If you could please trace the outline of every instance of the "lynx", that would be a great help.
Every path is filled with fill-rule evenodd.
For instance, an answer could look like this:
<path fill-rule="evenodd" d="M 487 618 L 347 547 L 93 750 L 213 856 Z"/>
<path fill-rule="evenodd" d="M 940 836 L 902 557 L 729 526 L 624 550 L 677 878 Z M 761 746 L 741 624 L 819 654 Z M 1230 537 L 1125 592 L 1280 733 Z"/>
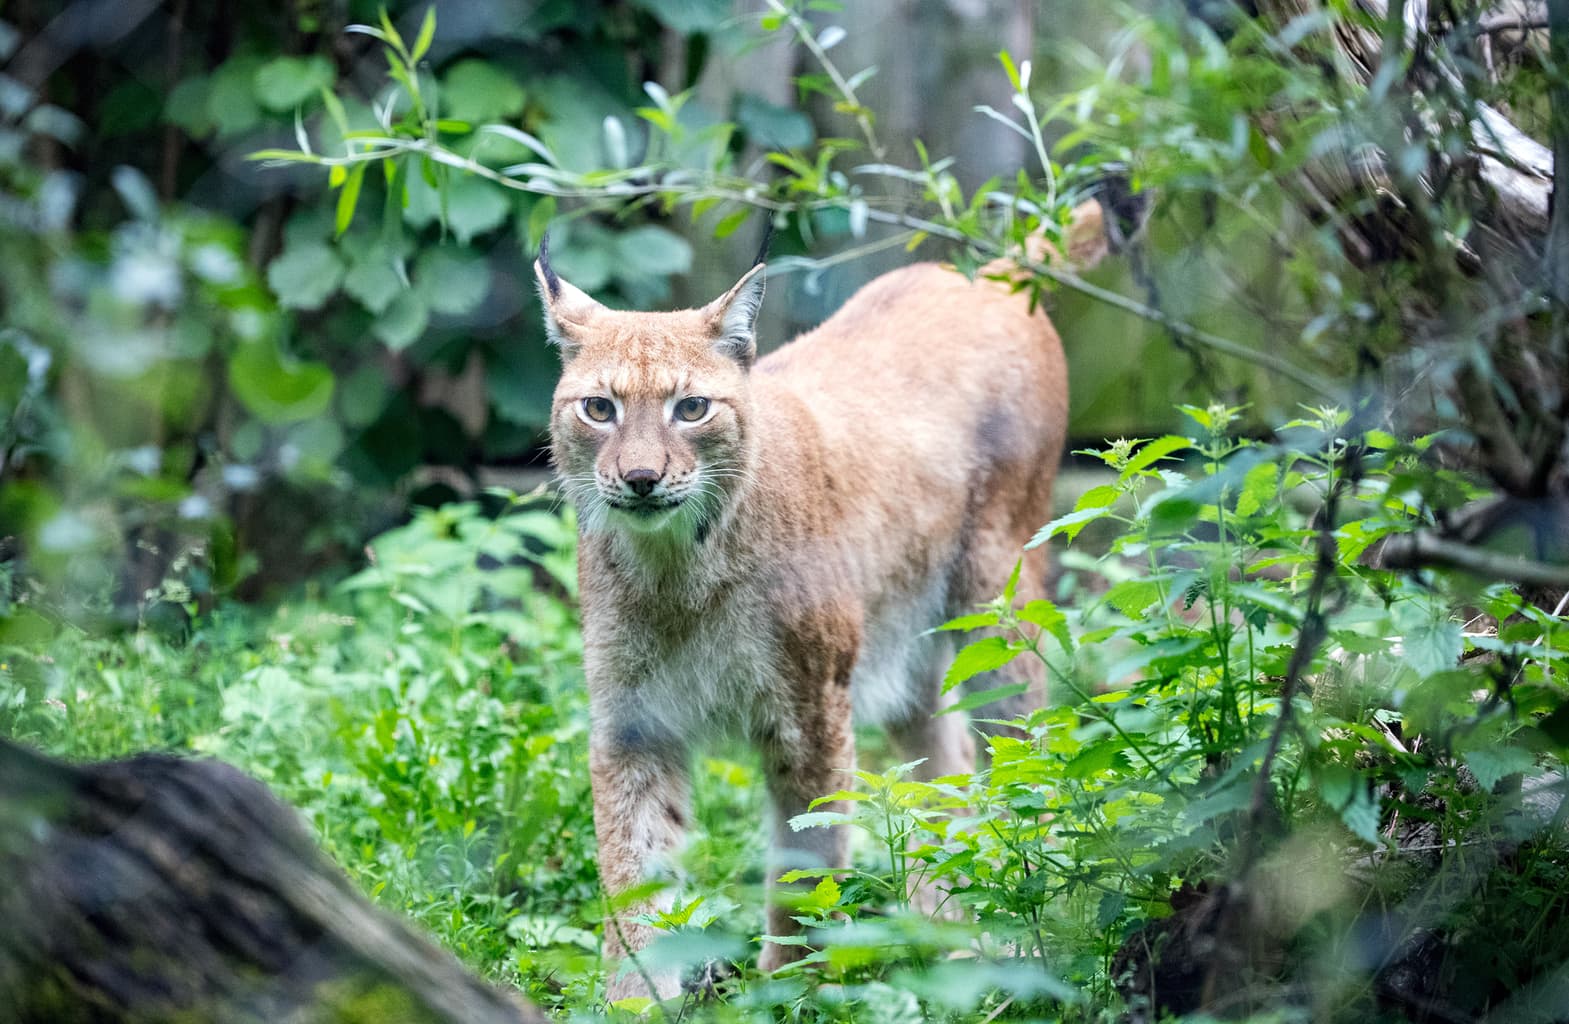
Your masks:
<path fill-rule="evenodd" d="M 764 293 L 763 256 L 729 291 L 701 309 L 632 313 L 606 308 L 554 273 L 542 244 L 536 267 L 548 334 L 564 360 L 551 415 L 552 454 L 564 490 L 579 512 L 584 665 L 591 702 L 590 764 L 602 883 L 613 894 L 660 874 L 681 842 L 689 817 L 689 759 L 694 749 L 724 737 L 742 738 L 761 750 L 773 814 L 770 878 L 794 866 L 845 866 L 843 829 L 790 830 L 789 821 L 817 797 L 843 787 L 855 759 L 851 722 L 882 726 L 928 778 L 973 769 L 976 746 L 963 715 L 942 715 L 941 683 L 952 644 L 926 630 L 1000 592 L 1033 531 L 1044 522 L 1065 432 L 1067 397 L 1064 355 L 1048 316 L 1008 286 L 931 263 L 908 266 L 871 281 L 824 324 L 759 360 L 753 328 Z M 634 955 L 653 938 L 636 905 L 606 923 L 606 957 Z M 680 978 L 624 969 L 609 985 L 609 997 L 675 994 Z M 1067 256 L 1082 265 L 1099 255 L 1100 209 L 1088 202 L 1078 212 Z M 1030 689 L 1009 714 L 1041 701 L 1044 682 L 1020 662 L 1013 679 L 980 679 L 981 687 L 1025 680 Z M 1019 597 L 1039 596 L 1045 577 L 1044 552 L 1026 555 Z M 799 931 L 788 910 L 771 894 L 767 927 L 774 936 Z M 801 947 L 768 943 L 759 960 L 767 971 L 803 954 Z"/>

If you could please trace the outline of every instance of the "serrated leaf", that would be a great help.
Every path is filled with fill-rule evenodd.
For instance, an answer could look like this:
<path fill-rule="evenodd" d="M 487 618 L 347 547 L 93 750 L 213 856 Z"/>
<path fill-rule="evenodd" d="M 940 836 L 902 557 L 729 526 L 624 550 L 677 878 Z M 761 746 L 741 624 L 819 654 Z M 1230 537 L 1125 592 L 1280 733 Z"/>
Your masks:
<path fill-rule="evenodd" d="M 1136 474 L 1145 470 L 1156 462 L 1169 457 L 1175 453 L 1193 448 L 1190 439 L 1174 435 L 1167 435 L 1151 441 L 1138 449 L 1129 460 L 1119 475 L 1119 480 L 1124 482 Z"/>
<path fill-rule="evenodd" d="M 1119 612 L 1131 618 L 1143 619 L 1145 610 L 1160 599 L 1160 586 L 1153 581 L 1145 579 L 1134 579 L 1124 581 L 1110 588 L 1104 596 L 1105 601 Z"/>
<path fill-rule="evenodd" d="M 1003 637 L 986 637 L 968 644 L 957 653 L 944 678 L 942 689 L 944 693 L 978 675 L 1005 666 L 1018 655 L 1019 651 Z"/>
<path fill-rule="evenodd" d="M 937 627 L 937 631 L 966 631 L 998 625 L 999 615 L 994 610 L 957 617 Z"/>
<path fill-rule="evenodd" d="M 1031 549 L 1041 546 L 1059 533 L 1066 534 L 1070 543 L 1090 523 L 1110 515 L 1111 509 L 1104 507 L 1083 509 L 1069 513 L 1048 523 L 1025 545 L 1026 549 Z"/>
<path fill-rule="evenodd" d="M 824 811 L 820 812 L 809 812 L 793 816 L 789 821 L 790 828 L 794 831 L 801 831 L 806 829 L 846 824 L 852 821 L 850 816 L 841 812 Z"/>
<path fill-rule="evenodd" d="M 1071 653 L 1074 646 L 1065 615 L 1050 601 L 1043 599 L 1037 599 L 1029 602 L 1017 611 L 1018 619 L 1040 626 L 1042 630 L 1056 638 L 1065 650 Z"/>
<path fill-rule="evenodd" d="M 1467 751 L 1463 755 L 1463 760 L 1475 776 L 1480 787 L 1487 792 L 1492 792 L 1499 782 L 1510 775 L 1527 772 L 1534 766 L 1535 760 L 1531 752 L 1515 746 L 1491 746 Z"/>
<path fill-rule="evenodd" d="M 1272 501 L 1275 495 L 1279 476 L 1279 465 L 1269 462 L 1265 462 L 1254 466 L 1245 473 L 1241 490 L 1237 497 L 1236 510 L 1237 514 L 1243 516 L 1254 515 Z"/>
<path fill-rule="evenodd" d="M 1073 511 L 1106 508 L 1114 504 L 1121 492 L 1113 485 L 1100 485 L 1091 488 L 1084 492 L 1075 504 Z"/>
<path fill-rule="evenodd" d="M 1401 635 L 1401 658 L 1423 677 L 1455 667 L 1463 650 L 1464 641 L 1460 625 L 1449 620 L 1446 612 L 1428 599 L 1423 598 L 1399 602 L 1391 608 L 1391 616 Z"/>

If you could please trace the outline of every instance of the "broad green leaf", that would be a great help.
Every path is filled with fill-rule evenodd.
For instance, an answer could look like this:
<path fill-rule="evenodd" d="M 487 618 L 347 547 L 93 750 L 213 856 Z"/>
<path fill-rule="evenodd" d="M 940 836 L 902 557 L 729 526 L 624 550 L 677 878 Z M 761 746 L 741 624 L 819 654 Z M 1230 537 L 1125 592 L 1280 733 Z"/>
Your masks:
<path fill-rule="evenodd" d="M 1119 612 L 1131 618 L 1142 619 L 1146 610 L 1161 598 L 1161 590 L 1157 583 L 1149 579 L 1136 578 L 1124 581 L 1111 587 L 1104 596 L 1104 600 Z"/>
<path fill-rule="evenodd" d="M 335 387 L 332 371 L 323 364 L 284 359 L 270 341 L 255 341 L 241 344 L 230 358 L 228 369 L 230 388 L 243 405 L 259 419 L 269 423 L 287 423 L 316 417 L 328 408 Z"/>
<path fill-rule="evenodd" d="M 1086 779 L 1101 775 L 1117 764 L 1126 765 L 1125 740 L 1118 736 L 1110 736 L 1085 748 L 1073 757 L 1063 768 L 1064 773 L 1068 778 L 1079 779 Z"/>
<path fill-rule="evenodd" d="M 621 233 L 614 240 L 615 259 L 642 272 L 662 275 L 685 274 L 691 270 L 693 255 L 691 245 L 682 237 L 667 229 L 654 225 L 642 225 Z"/>
<path fill-rule="evenodd" d="M 422 251 L 416 264 L 415 281 L 429 308 L 436 312 L 449 315 L 461 315 L 472 311 L 484 300 L 490 289 L 491 273 L 488 261 L 470 250 L 452 246 L 440 246 Z"/>
<path fill-rule="evenodd" d="M 453 174 L 449 179 L 446 209 L 447 225 L 460 243 L 466 244 L 477 236 L 499 227 L 507 218 L 511 210 L 510 203 L 500 187 L 473 175 Z"/>
<path fill-rule="evenodd" d="M 1174 435 L 1167 435 L 1149 442 L 1136 451 L 1120 473 L 1119 480 L 1124 482 L 1136 474 L 1147 469 L 1155 463 L 1178 452 L 1190 449 L 1194 446 L 1190 439 Z"/>
<path fill-rule="evenodd" d="M 256 70 L 253 80 L 255 98 L 264 108 L 279 112 L 291 110 L 334 84 L 335 74 L 331 61 L 319 54 L 305 57 L 287 56 L 274 58 Z"/>
<path fill-rule="evenodd" d="M 319 308 L 338 288 L 344 277 L 344 266 L 335 249 L 324 242 L 307 242 L 288 246 L 267 268 L 267 281 L 282 306 L 313 311 Z"/>
<path fill-rule="evenodd" d="M 1026 549 L 1031 549 L 1041 546 L 1059 533 L 1065 534 L 1071 542 L 1088 524 L 1111 514 L 1111 509 L 1104 507 L 1089 508 L 1069 513 L 1048 523 L 1025 545 Z"/>
<path fill-rule="evenodd" d="M 1272 462 L 1264 462 L 1252 467 L 1244 476 L 1242 487 L 1237 499 L 1236 511 L 1239 516 L 1252 516 L 1270 504 L 1274 498 L 1279 477 L 1279 466 Z"/>
<path fill-rule="evenodd" d="M 1401 635 L 1401 658 L 1421 675 L 1426 676 L 1454 667 L 1458 663 L 1464 643 L 1461 627 L 1449 619 L 1448 614 L 1429 599 L 1422 597 L 1399 602 L 1391 607 L 1391 616 Z"/>
<path fill-rule="evenodd" d="M 388 306 L 372 325 L 372 333 L 391 349 L 398 350 L 406 348 L 421 337 L 428 324 L 429 314 L 425 301 L 418 291 L 411 289 L 401 292 Z"/>
<path fill-rule="evenodd" d="M 1074 645 L 1065 615 L 1049 600 L 1037 599 L 1029 602 L 1017 611 L 1018 619 L 1040 626 L 1042 630 L 1056 638 L 1066 651 L 1072 652 Z"/>
<path fill-rule="evenodd" d="M 1086 490 L 1077 501 L 1073 511 L 1077 512 L 1081 510 L 1106 508 L 1114 504 L 1121 492 L 1113 485 L 1100 485 Z"/>
<path fill-rule="evenodd" d="M 495 62 L 476 58 L 459 61 L 442 75 L 441 103 L 443 116 L 474 123 L 498 122 L 518 117 L 524 110 L 527 97 L 522 85 Z"/>
<path fill-rule="evenodd" d="M 371 312 L 381 314 L 405 286 L 393 262 L 393 257 L 382 247 L 360 249 L 343 282 L 343 290 Z"/>
<path fill-rule="evenodd" d="M 751 93 L 742 93 L 737 103 L 736 120 L 752 142 L 766 149 L 779 150 L 805 149 L 813 143 L 815 135 L 811 119 L 802 111 L 773 104 Z"/>
<path fill-rule="evenodd" d="M 1531 770 L 1535 762 L 1534 755 L 1529 751 L 1513 745 L 1494 745 L 1466 751 L 1463 755 L 1464 762 L 1471 770 L 1484 792 L 1492 792 L 1499 782 L 1510 775 L 1523 773 Z"/>
<path fill-rule="evenodd" d="M 634 0 L 635 5 L 649 12 L 670 28 L 684 35 L 700 33 L 710 33 L 724 25 L 733 16 L 731 0 Z"/>
<path fill-rule="evenodd" d="M 946 693 L 954 687 L 982 673 L 1003 667 L 1013 660 L 1020 652 L 1003 637 L 987 637 L 968 644 L 958 652 L 945 675 L 942 690 Z"/>

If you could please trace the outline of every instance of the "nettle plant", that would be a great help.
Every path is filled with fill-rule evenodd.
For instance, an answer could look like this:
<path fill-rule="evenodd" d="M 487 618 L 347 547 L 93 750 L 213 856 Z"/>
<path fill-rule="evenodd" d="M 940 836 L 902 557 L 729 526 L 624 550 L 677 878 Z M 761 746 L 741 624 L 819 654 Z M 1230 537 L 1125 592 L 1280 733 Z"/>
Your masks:
<path fill-rule="evenodd" d="M 1072 512 L 1044 526 L 1031 544 L 1066 538 L 1059 586 L 1074 602 L 1014 602 L 1013 584 L 990 605 L 940 628 L 984 634 L 961 648 L 944 683 L 950 689 L 1019 657 L 1040 657 L 1049 667 L 1050 704 L 989 741 L 990 766 L 971 775 L 916 782 L 908 765 L 856 773 L 859 785 L 822 799 L 852 801 L 844 814 L 814 810 L 791 824 L 841 823 L 865 834 L 863 863 L 847 875 L 825 873 L 799 908 L 820 949 L 807 959 L 843 983 L 894 982 L 951 1009 L 981 1010 L 1005 997 L 1103 1005 L 1116 983 L 1113 959 L 1141 922 L 1171 914 L 1173 893 L 1235 878 L 1292 836 L 1312 835 L 1346 866 L 1397 864 L 1417 825 L 1425 843 L 1478 843 L 1507 825 L 1518 838 L 1553 826 L 1510 793 L 1558 778 L 1565 741 L 1563 621 L 1503 586 L 1408 575 L 1377 568 L 1379 542 L 1430 523 L 1446 505 L 1471 496 L 1463 479 L 1431 465 L 1432 436 L 1405 443 L 1379 430 L 1354 431 L 1348 413 L 1323 407 L 1283 426 L 1274 444 L 1231 436 L 1240 408 L 1181 406 L 1199 429 L 1191 435 L 1116 442 L 1093 452 L 1117 477 L 1084 493 Z M 908 894 L 924 886 L 939 893 L 938 915 L 981 923 L 945 923 L 912 911 Z M 1013 693 L 1006 687 L 969 694 L 952 711 L 980 709 Z M 1070 545 L 1088 530 L 1105 533 L 1105 553 L 1091 558 Z"/>

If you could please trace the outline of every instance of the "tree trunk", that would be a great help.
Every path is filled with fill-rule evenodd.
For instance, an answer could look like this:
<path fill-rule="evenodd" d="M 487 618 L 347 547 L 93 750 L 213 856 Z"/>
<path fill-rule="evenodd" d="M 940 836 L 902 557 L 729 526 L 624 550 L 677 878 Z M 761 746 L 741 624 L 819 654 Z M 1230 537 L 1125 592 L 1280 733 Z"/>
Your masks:
<path fill-rule="evenodd" d="M 316 847 L 295 814 L 253 779 L 222 763 L 153 755 L 91 765 L 58 763 L 0 738 L 0 1020 L 19 1022 L 302 1022 L 543 1022 L 537 1009 L 467 974 L 455 958 L 368 902 Z"/>

